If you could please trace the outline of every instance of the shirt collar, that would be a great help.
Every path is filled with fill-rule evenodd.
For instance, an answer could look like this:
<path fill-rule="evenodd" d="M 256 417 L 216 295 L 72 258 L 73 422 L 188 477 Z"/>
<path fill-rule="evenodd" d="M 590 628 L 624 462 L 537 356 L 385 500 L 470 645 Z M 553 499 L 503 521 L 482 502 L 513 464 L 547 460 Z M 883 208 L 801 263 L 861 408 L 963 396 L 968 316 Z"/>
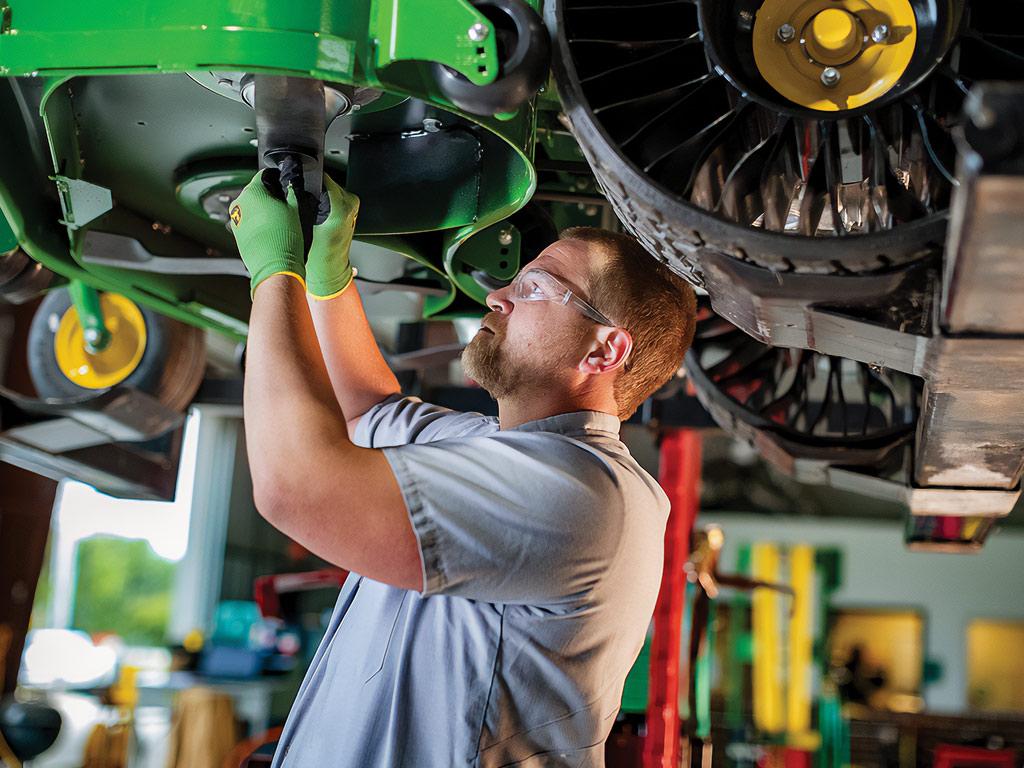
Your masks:
<path fill-rule="evenodd" d="M 594 411 L 576 411 L 557 415 L 525 423 L 513 428 L 512 431 L 533 432 L 550 432 L 572 437 L 586 435 L 605 434 L 618 440 L 621 423 L 616 415 Z"/>

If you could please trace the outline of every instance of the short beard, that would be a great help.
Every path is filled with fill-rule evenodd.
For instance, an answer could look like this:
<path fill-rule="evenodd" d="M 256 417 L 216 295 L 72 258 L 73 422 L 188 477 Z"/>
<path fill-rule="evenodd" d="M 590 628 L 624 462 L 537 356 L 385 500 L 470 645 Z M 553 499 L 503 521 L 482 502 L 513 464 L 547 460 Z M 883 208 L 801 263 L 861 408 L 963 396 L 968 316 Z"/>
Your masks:
<path fill-rule="evenodd" d="M 503 336 L 481 329 L 465 348 L 462 354 L 462 365 L 465 374 L 489 393 L 494 400 L 506 397 L 518 389 L 523 382 L 523 372 L 521 367 L 514 365 L 502 347 Z"/>

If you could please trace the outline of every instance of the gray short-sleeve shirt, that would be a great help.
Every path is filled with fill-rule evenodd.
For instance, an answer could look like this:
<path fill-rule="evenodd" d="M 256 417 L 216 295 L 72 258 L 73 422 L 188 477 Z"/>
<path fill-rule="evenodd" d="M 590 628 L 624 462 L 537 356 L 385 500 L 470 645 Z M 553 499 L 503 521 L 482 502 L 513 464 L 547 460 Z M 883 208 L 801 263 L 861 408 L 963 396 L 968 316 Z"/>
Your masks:
<path fill-rule="evenodd" d="M 373 408 L 360 421 L 355 442 L 383 450 L 401 489 L 420 547 L 425 587 L 422 593 L 398 589 L 352 574 L 344 585 L 328 627 L 294 703 L 275 756 L 274 767 L 309 766 L 450 768 L 454 766 L 603 766 L 603 745 L 619 707 L 624 679 L 642 646 L 660 583 L 664 526 L 670 504 L 658 484 L 634 461 L 618 438 L 619 419 L 599 412 L 567 413 L 500 431 L 494 418 L 456 412 L 397 396 Z"/>

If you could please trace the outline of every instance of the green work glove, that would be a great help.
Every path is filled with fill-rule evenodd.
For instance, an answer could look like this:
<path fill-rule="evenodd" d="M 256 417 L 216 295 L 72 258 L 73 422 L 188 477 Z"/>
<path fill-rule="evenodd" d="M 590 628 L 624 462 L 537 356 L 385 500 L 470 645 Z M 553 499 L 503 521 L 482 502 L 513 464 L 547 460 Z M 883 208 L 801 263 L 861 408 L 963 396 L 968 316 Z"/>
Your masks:
<path fill-rule="evenodd" d="M 242 259 L 251 276 L 251 296 L 262 281 L 275 274 L 287 274 L 305 282 L 302 236 L 295 190 L 290 186 L 286 196 L 281 187 L 279 170 L 265 169 L 256 175 L 231 204 L 229 210 L 233 233 Z"/>
<path fill-rule="evenodd" d="M 360 200 L 334 182 L 325 174 L 323 178 L 324 189 L 320 197 L 319 215 L 313 230 L 313 238 L 306 265 L 306 284 L 308 293 L 318 299 L 330 299 L 342 293 L 352 282 L 354 271 L 350 264 L 349 255 Z"/>

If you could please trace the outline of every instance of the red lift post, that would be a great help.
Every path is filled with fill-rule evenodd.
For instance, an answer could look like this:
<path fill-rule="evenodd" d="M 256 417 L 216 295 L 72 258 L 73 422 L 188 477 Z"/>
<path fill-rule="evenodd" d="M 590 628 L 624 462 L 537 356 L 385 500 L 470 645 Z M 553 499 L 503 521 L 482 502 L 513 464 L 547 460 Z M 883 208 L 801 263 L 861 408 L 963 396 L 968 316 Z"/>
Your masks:
<path fill-rule="evenodd" d="M 698 431 L 686 429 L 672 429 L 664 433 L 660 449 L 659 482 L 671 501 L 672 506 L 665 533 L 664 568 L 661 587 L 654 614 L 654 632 L 651 645 L 647 715 L 647 732 L 643 749 L 643 768 L 678 768 L 682 757 L 680 734 L 679 692 L 680 686 L 680 651 L 686 580 L 684 568 L 690 553 L 691 535 L 699 507 L 699 488 L 701 469 L 701 438 Z"/>

